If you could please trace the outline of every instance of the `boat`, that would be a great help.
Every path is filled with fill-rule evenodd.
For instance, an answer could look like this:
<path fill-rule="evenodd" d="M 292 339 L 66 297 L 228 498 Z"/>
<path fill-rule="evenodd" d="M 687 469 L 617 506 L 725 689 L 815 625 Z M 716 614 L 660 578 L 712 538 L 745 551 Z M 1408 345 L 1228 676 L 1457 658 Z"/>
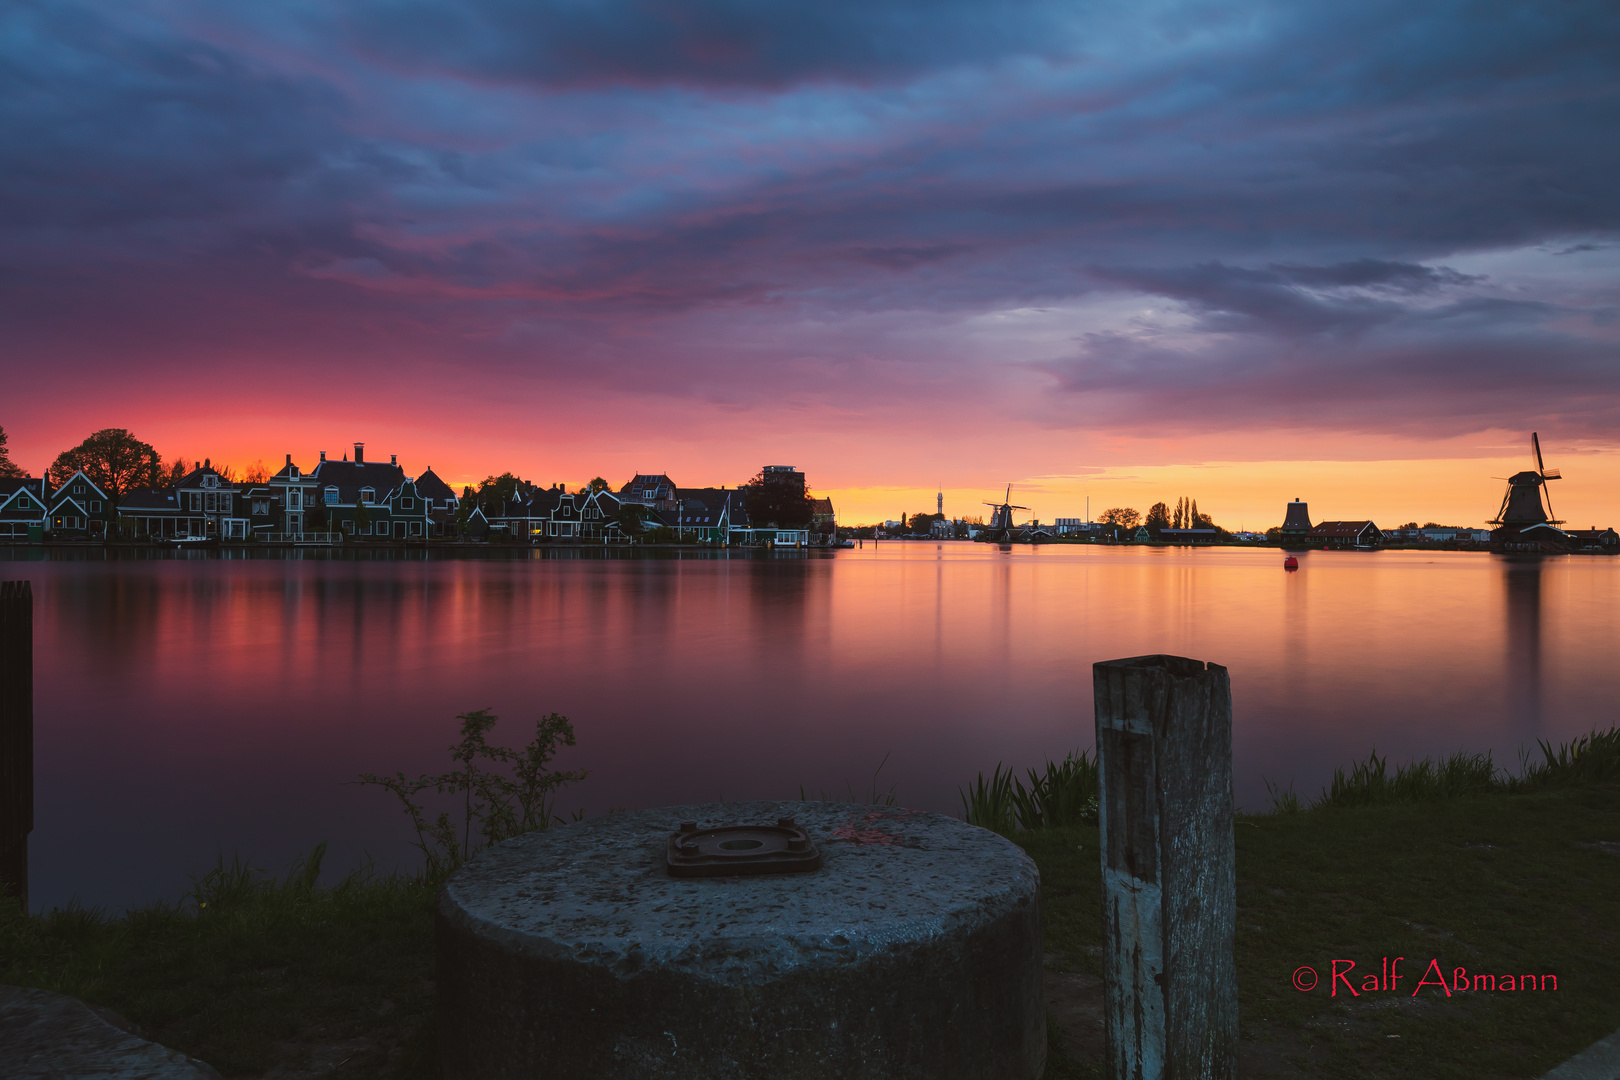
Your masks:
<path fill-rule="evenodd" d="M 1297 557 L 1290 555 L 1285 558 L 1283 566 L 1285 570 L 1292 571 L 1298 569 L 1299 565 Z"/>
<path fill-rule="evenodd" d="M 195 536 L 186 536 L 169 538 L 168 542 L 173 544 L 178 549 L 213 548 L 220 546 L 218 537 Z"/>

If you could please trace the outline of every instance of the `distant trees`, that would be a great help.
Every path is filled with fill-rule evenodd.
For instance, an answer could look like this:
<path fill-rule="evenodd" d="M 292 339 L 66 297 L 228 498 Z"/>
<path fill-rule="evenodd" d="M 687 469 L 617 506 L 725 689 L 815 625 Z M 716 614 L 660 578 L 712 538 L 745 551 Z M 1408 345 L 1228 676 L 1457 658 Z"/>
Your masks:
<path fill-rule="evenodd" d="M 909 527 L 911 533 L 926 535 L 930 533 L 934 523 L 946 520 L 942 513 L 926 514 L 918 513 L 911 517 Z"/>
<path fill-rule="evenodd" d="M 161 486 L 164 477 L 160 457 L 153 447 L 137 439 L 126 429 L 109 428 L 94 433 L 79 445 L 58 455 L 51 468 L 52 475 L 60 482 L 80 470 L 107 494 L 115 506 L 123 495 L 134 488 Z"/>
<path fill-rule="evenodd" d="M 1140 512 L 1133 508 L 1127 508 L 1115 507 L 1104 510 L 1099 520 L 1103 523 L 1127 530 L 1134 530 L 1140 525 L 1142 518 Z"/>
<path fill-rule="evenodd" d="M 1149 510 L 1143 524 L 1153 533 L 1163 529 L 1171 527 L 1171 520 L 1169 508 L 1163 501 L 1155 503 Z"/>
<path fill-rule="evenodd" d="M 1172 520 L 1172 528 L 1217 528 L 1210 516 L 1199 512 L 1196 500 L 1183 497 L 1178 501 Z"/>
<path fill-rule="evenodd" d="M 10 460 L 7 447 L 8 437 L 3 427 L 0 427 L 0 478 L 26 478 L 29 474 Z"/>
<path fill-rule="evenodd" d="M 580 493 L 588 495 L 601 491 L 609 489 L 611 485 L 599 475 L 587 483 Z"/>
<path fill-rule="evenodd" d="M 170 487 L 177 485 L 193 468 L 195 464 L 189 464 L 181 457 L 177 457 L 166 465 L 160 468 L 156 482 L 150 486 L 155 488 Z"/>
<path fill-rule="evenodd" d="M 267 483 L 271 475 L 265 463 L 261 459 L 245 469 L 242 478 L 243 482 L 252 485 L 261 485 Z"/>
<path fill-rule="evenodd" d="M 745 499 L 750 518 L 755 526 L 798 529 L 808 528 L 813 518 L 813 501 L 804 487 L 802 474 L 765 473 L 762 469 L 745 487 Z"/>

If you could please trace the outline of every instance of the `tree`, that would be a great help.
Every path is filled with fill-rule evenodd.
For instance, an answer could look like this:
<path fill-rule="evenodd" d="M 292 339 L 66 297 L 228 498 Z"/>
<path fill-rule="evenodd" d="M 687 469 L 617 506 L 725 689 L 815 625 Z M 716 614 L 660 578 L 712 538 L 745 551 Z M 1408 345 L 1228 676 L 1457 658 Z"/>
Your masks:
<path fill-rule="evenodd" d="M 1148 529 L 1155 532 L 1171 527 L 1170 511 L 1167 505 L 1161 501 L 1154 504 L 1147 513 L 1145 524 Z"/>
<path fill-rule="evenodd" d="M 191 470 L 195 465 L 189 465 L 182 457 L 178 457 L 159 469 L 159 481 L 151 486 L 155 488 L 176 486 Z"/>
<path fill-rule="evenodd" d="M 6 448 L 8 437 L 3 427 L 0 427 L 0 478 L 28 478 L 28 473 L 9 459 L 9 452 Z"/>
<path fill-rule="evenodd" d="M 1125 530 L 1134 530 L 1140 524 L 1141 516 L 1139 512 L 1133 508 L 1122 508 L 1116 507 L 1105 510 L 1099 519 L 1105 524 L 1113 525 Z"/>
<path fill-rule="evenodd" d="M 750 518 L 755 526 L 800 529 L 808 527 L 812 520 L 814 503 L 803 486 L 802 475 L 767 474 L 762 470 L 745 487 L 745 499 Z"/>
<path fill-rule="evenodd" d="M 252 485 L 261 485 L 267 483 L 271 475 L 265 463 L 261 459 L 245 469 L 242 479 L 246 483 Z"/>
<path fill-rule="evenodd" d="M 589 481 L 585 488 L 581 490 L 586 494 L 592 494 L 603 490 L 607 490 L 611 487 L 606 480 L 599 476 Z"/>
<path fill-rule="evenodd" d="M 636 536 L 642 533 L 644 529 L 644 524 L 649 512 L 647 508 L 638 503 L 622 503 L 616 516 L 620 526 L 627 536 Z"/>
<path fill-rule="evenodd" d="M 108 495 L 115 506 L 123 495 L 134 488 L 160 486 L 163 478 L 159 455 L 150 445 L 140 441 L 125 429 L 104 429 L 93 434 L 78 446 L 58 455 L 50 470 L 60 483 L 79 469 Z"/>
<path fill-rule="evenodd" d="M 501 512 L 516 495 L 523 481 L 509 471 L 497 476 L 488 476 L 479 486 L 477 502 L 485 509 L 486 515 Z"/>

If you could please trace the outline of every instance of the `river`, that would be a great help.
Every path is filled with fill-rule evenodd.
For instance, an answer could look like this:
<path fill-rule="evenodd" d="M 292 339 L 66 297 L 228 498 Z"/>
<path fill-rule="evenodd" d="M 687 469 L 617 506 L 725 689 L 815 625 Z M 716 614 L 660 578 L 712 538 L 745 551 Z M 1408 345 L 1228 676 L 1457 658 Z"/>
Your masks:
<path fill-rule="evenodd" d="M 959 789 L 999 761 L 1025 768 L 1092 744 L 1091 662 L 1157 651 L 1227 664 L 1234 693 L 1236 801 L 1251 810 L 1267 806 L 1267 779 L 1314 794 L 1340 765 L 1376 749 L 1396 760 L 1468 748 L 1516 768 L 1519 752 L 1613 723 L 1620 680 L 1620 560 L 1576 556 L 1519 563 L 1473 552 L 1309 552 L 1286 574 L 1278 550 L 994 546 L 890 541 L 840 553 L 763 556 L 707 551 L 610 558 L 550 549 L 459 558 L 396 553 L 292 557 L 0 549 L 0 579 L 30 578 L 35 592 L 37 822 L 31 841 L 32 907 L 79 902 L 116 908 L 178 894 L 222 853 L 283 873 L 297 852 L 329 840 L 328 870 L 341 873 L 369 856 L 381 869 L 412 866 L 406 820 L 384 791 L 350 784 L 358 773 L 445 771 L 458 713 L 488 707 L 502 717 L 494 741 L 522 744 L 536 715 L 556 710 L 573 719 L 579 740 L 555 764 L 591 771 L 561 802 L 590 814 L 675 803 L 894 790 L 901 805 L 956 813 Z"/>

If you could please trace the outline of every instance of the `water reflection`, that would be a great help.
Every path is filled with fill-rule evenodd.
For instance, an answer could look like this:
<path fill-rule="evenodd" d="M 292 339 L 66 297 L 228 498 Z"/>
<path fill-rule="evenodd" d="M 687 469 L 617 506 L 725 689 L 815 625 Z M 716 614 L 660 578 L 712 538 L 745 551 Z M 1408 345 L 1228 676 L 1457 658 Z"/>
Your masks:
<path fill-rule="evenodd" d="M 1506 614 L 1505 697 L 1511 724 L 1527 738 L 1540 738 L 1542 714 L 1542 558 L 1514 559 L 1503 559 L 1503 581 L 1506 597 Z"/>
<path fill-rule="evenodd" d="M 1287 574 L 1276 551 L 1092 549 L 894 542 L 826 555 L 784 552 L 764 559 L 704 550 L 646 559 L 615 552 L 519 551 L 451 559 L 408 553 L 295 552 L 291 558 L 85 552 L 40 559 L 19 548 L 1 556 L 0 577 L 33 580 L 37 615 L 38 814 L 33 869 L 38 901 L 112 903 L 174 895 L 222 850 L 283 868 L 298 850 L 329 839 L 334 870 L 370 854 L 386 867 L 409 859 L 402 818 L 377 792 L 348 785 L 358 772 L 442 772 L 457 713 L 488 706 L 504 718 L 496 737 L 517 744 L 537 714 L 558 710 L 575 719 L 580 743 L 558 766 L 593 770 L 564 808 L 605 809 L 866 788 L 879 761 L 904 804 L 954 813 L 959 787 L 1001 761 L 1019 769 L 1091 744 L 1091 663 L 1164 651 L 1225 663 L 1233 675 L 1238 802 L 1264 806 L 1265 777 L 1313 795 L 1338 765 L 1376 749 L 1395 758 L 1491 748 L 1507 764 L 1536 737 L 1563 739 L 1608 721 L 1620 674 L 1611 658 L 1620 628 L 1620 560 L 1566 558 L 1519 564 L 1473 554 L 1306 552 Z"/>

